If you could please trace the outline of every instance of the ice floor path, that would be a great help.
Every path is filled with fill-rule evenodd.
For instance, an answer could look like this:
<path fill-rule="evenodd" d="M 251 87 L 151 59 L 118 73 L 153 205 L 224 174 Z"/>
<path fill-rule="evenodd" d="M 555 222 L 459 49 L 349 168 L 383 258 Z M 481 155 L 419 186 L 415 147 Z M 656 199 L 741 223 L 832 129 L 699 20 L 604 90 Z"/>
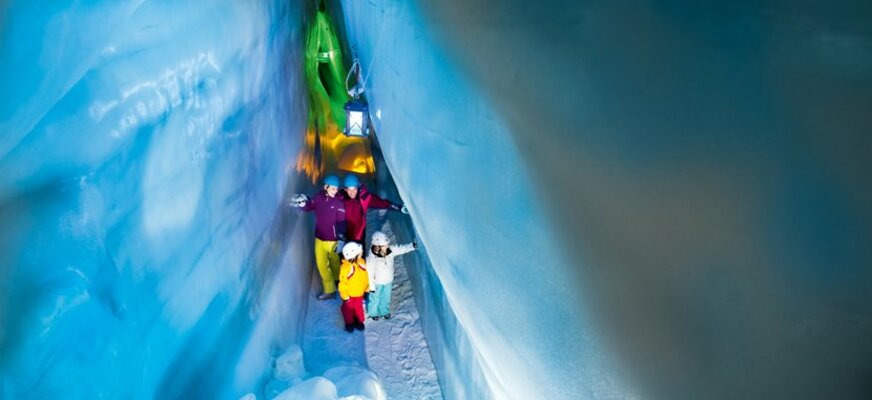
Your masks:
<path fill-rule="evenodd" d="M 365 333 L 357 331 L 350 334 L 343 330 L 343 323 L 339 312 L 340 300 L 317 301 L 313 298 L 320 290 L 317 273 L 313 274 L 312 296 L 308 304 L 303 343 L 306 368 L 311 374 L 320 374 L 333 367 L 344 365 L 354 365 L 366 367 L 378 376 L 390 400 L 432 400 L 443 399 L 436 374 L 422 330 L 405 263 L 416 260 L 412 253 L 395 258 L 395 278 L 391 301 L 392 319 L 375 321 L 367 319 Z M 392 244 L 397 244 L 387 211 L 371 211 L 368 216 L 368 234 L 380 230 L 389 236 Z"/>

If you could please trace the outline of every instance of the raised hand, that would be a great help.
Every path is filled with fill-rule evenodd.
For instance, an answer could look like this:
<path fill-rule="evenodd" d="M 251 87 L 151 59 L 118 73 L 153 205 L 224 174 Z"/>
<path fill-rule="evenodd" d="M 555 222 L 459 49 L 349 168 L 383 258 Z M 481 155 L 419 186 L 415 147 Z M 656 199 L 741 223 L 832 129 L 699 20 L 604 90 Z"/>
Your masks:
<path fill-rule="evenodd" d="M 394 203 L 392 203 L 389 208 L 395 211 L 399 211 L 405 214 L 409 214 L 409 210 L 408 209 L 405 205 Z"/>
<path fill-rule="evenodd" d="M 305 194 L 294 194 L 290 199 L 289 204 L 290 206 L 300 208 L 304 207 L 306 203 L 309 199 Z"/>

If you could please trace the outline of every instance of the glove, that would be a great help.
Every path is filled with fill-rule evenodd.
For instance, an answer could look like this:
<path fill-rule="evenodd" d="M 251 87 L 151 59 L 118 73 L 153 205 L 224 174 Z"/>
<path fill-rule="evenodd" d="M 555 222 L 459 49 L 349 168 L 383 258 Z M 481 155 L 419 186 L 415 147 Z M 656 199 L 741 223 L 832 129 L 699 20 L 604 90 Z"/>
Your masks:
<path fill-rule="evenodd" d="M 390 208 L 395 211 L 399 211 L 405 214 L 408 214 L 409 212 L 406 206 L 394 203 L 395 204 L 391 204 Z"/>
<path fill-rule="evenodd" d="M 338 240 L 337 243 L 336 247 L 334 250 L 337 254 L 341 254 L 342 253 L 342 249 L 345 243 L 343 240 Z"/>
<path fill-rule="evenodd" d="M 304 194 L 295 194 L 290 198 L 289 205 L 293 207 L 301 208 L 305 206 L 306 202 L 310 199 Z"/>

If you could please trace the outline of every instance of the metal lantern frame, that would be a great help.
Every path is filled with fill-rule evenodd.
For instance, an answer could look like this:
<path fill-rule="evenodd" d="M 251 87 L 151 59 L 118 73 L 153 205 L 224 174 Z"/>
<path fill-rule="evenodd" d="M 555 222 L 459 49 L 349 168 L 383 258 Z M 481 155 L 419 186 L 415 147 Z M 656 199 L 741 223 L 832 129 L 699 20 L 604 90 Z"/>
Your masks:
<path fill-rule="evenodd" d="M 367 137 L 369 134 L 369 114 L 368 105 L 364 102 L 356 98 L 354 98 L 345 104 L 346 124 L 345 128 L 343 132 L 346 136 L 353 137 Z"/>
<path fill-rule="evenodd" d="M 370 122 L 368 104 L 358 97 L 365 91 L 366 79 L 362 79 L 359 60 L 355 58 L 349 71 L 346 77 L 346 89 L 349 95 L 353 98 L 344 105 L 346 122 L 343 132 L 346 136 L 353 137 L 368 137 L 370 129 L 369 128 Z M 357 78 L 357 84 L 349 89 L 348 84 L 353 73 Z"/>

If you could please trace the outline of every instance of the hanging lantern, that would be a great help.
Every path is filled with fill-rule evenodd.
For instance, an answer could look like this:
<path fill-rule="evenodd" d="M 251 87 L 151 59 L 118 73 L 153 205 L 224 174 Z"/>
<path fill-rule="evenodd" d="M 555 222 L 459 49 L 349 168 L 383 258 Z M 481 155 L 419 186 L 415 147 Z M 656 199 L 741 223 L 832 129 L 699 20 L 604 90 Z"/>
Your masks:
<path fill-rule="evenodd" d="M 369 107 L 363 102 L 357 99 L 353 99 L 345 104 L 345 130 L 343 133 L 347 136 L 365 137 L 369 136 Z"/>
<path fill-rule="evenodd" d="M 352 99 L 346 103 L 344 107 L 346 115 L 346 125 L 343 132 L 346 136 L 353 137 L 367 137 L 369 133 L 369 122 L 368 105 L 358 97 L 365 91 L 366 80 L 361 78 L 361 70 L 359 60 L 355 58 L 346 78 L 346 90 Z M 353 74 L 356 75 L 357 83 L 354 87 L 349 88 L 349 79 Z"/>

